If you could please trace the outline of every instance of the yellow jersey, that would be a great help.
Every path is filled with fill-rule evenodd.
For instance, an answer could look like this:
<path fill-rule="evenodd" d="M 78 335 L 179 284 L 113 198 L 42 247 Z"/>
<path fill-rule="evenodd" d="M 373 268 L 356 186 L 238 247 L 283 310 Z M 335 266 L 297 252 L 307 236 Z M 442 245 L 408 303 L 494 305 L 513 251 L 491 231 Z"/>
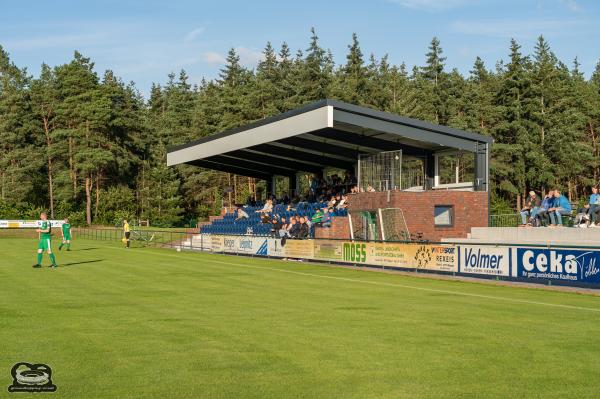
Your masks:
<path fill-rule="evenodd" d="M 124 232 L 130 232 L 130 227 L 128 223 L 125 223 L 123 227 L 124 228 Z"/>

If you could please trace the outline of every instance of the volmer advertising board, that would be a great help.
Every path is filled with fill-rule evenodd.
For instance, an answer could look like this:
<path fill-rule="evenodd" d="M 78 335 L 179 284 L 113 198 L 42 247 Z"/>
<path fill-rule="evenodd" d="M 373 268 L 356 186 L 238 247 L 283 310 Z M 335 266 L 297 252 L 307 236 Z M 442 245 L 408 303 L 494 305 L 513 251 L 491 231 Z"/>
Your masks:
<path fill-rule="evenodd" d="M 463 273 L 496 276 L 511 276 L 511 271 L 512 261 L 509 247 L 505 247 L 481 246 L 461 245 L 457 247 L 458 255 L 458 272 Z"/>
<path fill-rule="evenodd" d="M 577 283 L 600 283 L 600 251 L 590 250 L 559 249 L 537 248 L 516 248 L 516 258 L 517 270 L 514 276 L 524 278 L 533 278 L 555 280 Z"/>

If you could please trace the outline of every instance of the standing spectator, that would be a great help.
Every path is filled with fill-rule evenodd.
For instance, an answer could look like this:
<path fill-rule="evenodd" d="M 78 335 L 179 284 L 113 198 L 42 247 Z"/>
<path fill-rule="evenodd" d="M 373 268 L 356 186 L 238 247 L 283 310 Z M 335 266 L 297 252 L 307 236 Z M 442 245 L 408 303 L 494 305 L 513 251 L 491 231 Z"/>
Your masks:
<path fill-rule="evenodd" d="M 551 221 L 550 227 L 563 226 L 562 220 L 562 216 L 570 215 L 572 210 L 571 205 L 567 198 L 561 194 L 560 190 L 556 189 L 554 192 L 554 202 L 553 207 L 549 209 L 549 213 Z"/>
<path fill-rule="evenodd" d="M 291 223 L 288 229 L 288 236 L 292 238 L 297 238 L 300 228 L 300 224 L 295 220 L 297 219 L 293 218 L 291 219 Z"/>
<path fill-rule="evenodd" d="M 525 202 L 525 205 L 521 211 L 522 224 L 521 226 L 531 225 L 531 221 L 535 218 L 539 210 L 541 203 L 540 199 L 534 191 L 530 191 L 528 197 Z"/>
<path fill-rule="evenodd" d="M 272 224 L 271 233 L 274 237 L 278 235 L 283 225 L 282 221 L 278 220 L 280 219 L 275 218 L 274 220 L 273 218 Z"/>
<path fill-rule="evenodd" d="M 297 238 L 301 239 L 305 239 L 308 238 L 310 230 L 309 226 L 308 226 L 306 218 L 304 216 L 300 217 L 299 230 L 298 228 Z"/>
<path fill-rule="evenodd" d="M 321 224 L 324 227 L 330 227 L 332 218 L 328 208 L 325 208 L 324 211 Z"/>

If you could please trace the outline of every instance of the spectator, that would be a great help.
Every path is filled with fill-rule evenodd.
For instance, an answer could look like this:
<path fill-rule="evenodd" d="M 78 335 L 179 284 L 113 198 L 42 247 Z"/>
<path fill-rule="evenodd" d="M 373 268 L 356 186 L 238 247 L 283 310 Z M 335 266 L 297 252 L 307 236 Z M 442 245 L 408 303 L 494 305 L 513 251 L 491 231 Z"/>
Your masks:
<path fill-rule="evenodd" d="M 260 213 L 267 214 L 272 212 L 273 207 L 273 203 L 272 199 L 267 199 L 262 209 L 256 211 L 256 213 Z"/>
<path fill-rule="evenodd" d="M 296 220 L 296 218 L 292 218 L 291 221 L 291 223 L 288 229 L 288 232 L 287 236 L 293 238 L 297 238 L 300 229 L 300 225 Z"/>
<path fill-rule="evenodd" d="M 235 220 L 236 221 L 240 220 L 249 219 L 249 216 L 240 206 L 237 210 L 237 216 Z"/>
<path fill-rule="evenodd" d="M 562 221 L 562 216 L 570 215 L 572 210 L 571 205 L 567 198 L 561 194 L 560 190 L 556 189 L 554 192 L 554 203 L 552 207 L 548 210 L 550 215 L 551 223 L 550 227 L 563 226 Z"/>
<path fill-rule="evenodd" d="M 276 218 L 272 220 L 272 225 L 271 232 L 272 236 L 277 236 L 283 225 L 282 221 Z"/>
<path fill-rule="evenodd" d="M 327 208 L 325 208 L 324 213 L 322 219 L 321 225 L 324 227 L 330 227 L 331 225 L 331 221 L 332 219 L 331 214 Z"/>
<path fill-rule="evenodd" d="M 541 226 L 547 225 L 549 221 L 549 209 L 553 206 L 554 202 L 554 191 L 550 190 L 546 195 L 542 201 L 539 209 L 536 216 Z"/>
<path fill-rule="evenodd" d="M 591 220 L 591 227 L 599 227 L 598 222 L 598 213 L 600 210 L 600 194 L 598 194 L 598 188 L 595 186 L 591 188 L 592 193 L 590 196 L 588 205 L 588 216 Z"/>
<path fill-rule="evenodd" d="M 308 238 L 310 230 L 309 226 L 305 217 L 303 215 L 301 218 L 300 216 L 299 230 L 298 228 L 297 238 L 302 239 L 304 239 Z"/>
<path fill-rule="evenodd" d="M 284 237 L 289 237 L 289 233 L 288 229 L 290 228 L 290 223 L 287 223 L 286 218 L 282 218 L 281 221 L 282 224 L 280 229 L 278 232 L 279 236 L 283 238 Z"/>
<path fill-rule="evenodd" d="M 317 209 L 311 220 L 313 224 L 320 226 L 322 221 L 323 216 L 323 212 L 321 209 Z"/>
<path fill-rule="evenodd" d="M 522 225 L 520 226 L 527 226 L 527 225 L 531 226 L 531 221 L 534 220 L 540 208 L 541 202 L 539 198 L 534 191 L 529 191 L 529 197 L 525 200 L 525 205 L 521 211 Z"/>
<path fill-rule="evenodd" d="M 336 206 L 336 209 L 339 210 L 346 208 L 347 208 L 347 197 L 345 196 L 341 196 L 339 201 Z"/>
<path fill-rule="evenodd" d="M 367 190 L 365 191 L 370 192 L 374 192 L 376 191 L 374 187 L 372 185 L 368 185 L 367 188 Z"/>

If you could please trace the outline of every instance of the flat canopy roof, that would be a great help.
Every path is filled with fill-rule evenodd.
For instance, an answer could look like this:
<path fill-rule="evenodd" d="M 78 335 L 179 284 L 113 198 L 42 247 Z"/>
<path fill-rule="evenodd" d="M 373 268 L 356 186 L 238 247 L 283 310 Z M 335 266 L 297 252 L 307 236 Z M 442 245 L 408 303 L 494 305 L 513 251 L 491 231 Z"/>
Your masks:
<path fill-rule="evenodd" d="M 402 150 L 404 155 L 426 157 L 444 150 L 453 149 L 475 153 L 488 152 L 492 139 L 486 136 L 396 115 L 338 101 L 325 99 L 279 115 L 263 119 L 247 125 L 202 138 L 183 145 L 170 147 L 167 156 L 167 165 L 187 164 L 262 179 L 269 179 L 274 175 L 291 176 L 300 171 L 317 173 L 328 167 L 353 170 L 359 155 L 379 153 L 385 151 Z"/>

